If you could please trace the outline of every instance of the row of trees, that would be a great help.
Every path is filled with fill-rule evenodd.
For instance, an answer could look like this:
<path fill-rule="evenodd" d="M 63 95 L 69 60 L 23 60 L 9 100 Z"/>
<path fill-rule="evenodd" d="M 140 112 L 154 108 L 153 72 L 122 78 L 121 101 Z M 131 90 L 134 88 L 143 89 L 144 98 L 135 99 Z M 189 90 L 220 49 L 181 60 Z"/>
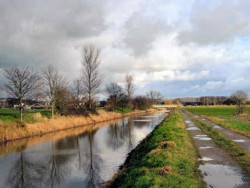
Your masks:
<path fill-rule="evenodd" d="M 203 96 L 199 98 L 199 101 L 201 105 L 220 105 L 225 104 L 231 101 L 228 101 L 229 97 L 223 96 Z"/>
<path fill-rule="evenodd" d="M 163 98 L 160 92 L 151 90 L 147 94 L 147 96 L 134 96 L 135 84 L 134 86 L 133 77 L 130 75 L 126 75 L 125 80 L 125 85 L 123 89 L 119 84 L 113 82 L 105 86 L 105 92 L 107 96 L 107 105 L 108 109 L 113 110 L 117 110 L 115 109 L 119 108 L 140 109 L 141 110 L 149 108 L 153 103 L 155 103 L 159 102 Z M 149 95 L 153 93 L 158 95 Z"/>
<path fill-rule="evenodd" d="M 29 99 L 48 98 L 51 106 L 51 116 L 53 119 L 55 112 L 56 107 L 61 112 L 65 111 L 66 107 L 70 102 L 74 101 L 79 104 L 79 102 L 83 94 L 88 105 L 88 109 L 92 109 L 93 102 L 96 94 L 98 93 L 98 89 L 100 85 L 101 81 L 98 74 L 98 67 L 100 63 L 99 57 L 100 51 L 91 45 L 83 48 L 82 59 L 82 72 L 81 77 L 74 82 L 73 87 L 73 91 L 70 89 L 69 84 L 63 76 L 51 65 L 48 66 L 42 69 L 41 73 L 34 71 L 29 67 L 22 68 L 16 67 L 11 67 L 5 68 L 5 75 L 7 79 L 7 83 L 5 84 L 5 88 L 8 94 L 14 98 L 18 99 L 20 106 L 21 122 L 23 119 L 23 99 Z"/>
<path fill-rule="evenodd" d="M 200 104 L 203 105 L 221 105 L 225 104 L 228 105 L 232 105 L 230 104 L 236 105 L 236 115 L 238 115 L 244 113 L 245 109 L 245 107 L 248 101 L 248 97 L 247 93 L 241 90 L 239 90 L 232 93 L 230 97 L 222 96 L 208 96 L 200 97 L 199 100 Z"/>
<path fill-rule="evenodd" d="M 66 80 L 63 75 L 58 72 L 52 65 L 43 68 L 40 73 L 35 71 L 29 67 L 22 68 L 16 67 L 11 67 L 5 68 L 5 74 L 7 81 L 5 84 L 5 89 L 10 96 L 16 98 L 19 102 L 20 106 L 21 122 L 23 119 L 23 99 L 31 99 L 48 98 L 51 108 L 51 117 L 53 118 L 56 110 L 63 114 L 66 114 L 68 109 L 71 108 L 70 112 L 81 113 L 86 109 L 90 111 L 96 108 L 97 104 L 97 99 L 96 95 L 100 92 L 101 79 L 100 79 L 98 70 L 100 63 L 100 50 L 90 45 L 83 48 L 81 62 L 82 66 L 81 71 L 81 76 L 73 82 L 71 86 Z M 116 83 L 111 83 L 106 86 L 104 91 L 108 98 L 107 105 L 110 110 L 114 110 L 118 108 L 137 108 L 141 109 L 146 108 L 151 105 L 153 100 L 154 101 L 161 99 L 161 93 L 154 91 L 150 91 L 146 97 L 141 97 L 143 96 L 133 98 L 134 96 L 135 87 L 134 80 L 132 75 L 126 75 L 124 82 L 125 82 L 124 89 Z"/>

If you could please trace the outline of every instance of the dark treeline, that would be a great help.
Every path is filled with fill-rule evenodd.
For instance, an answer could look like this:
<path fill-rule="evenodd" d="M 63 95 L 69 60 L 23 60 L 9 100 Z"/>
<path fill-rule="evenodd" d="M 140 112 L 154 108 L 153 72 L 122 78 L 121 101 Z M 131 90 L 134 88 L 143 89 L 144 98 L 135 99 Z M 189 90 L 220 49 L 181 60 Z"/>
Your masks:
<path fill-rule="evenodd" d="M 234 94 L 230 95 L 232 96 L 203 96 L 195 98 L 178 98 L 173 101 L 175 103 L 178 101 L 184 105 L 205 105 L 209 106 L 214 105 L 235 105 L 237 104 L 237 100 Z M 241 97 L 245 104 L 250 104 L 250 101 L 247 100 L 247 96 L 242 97 L 244 98 Z M 245 92 L 241 91 L 239 92 L 243 92 L 243 93 Z"/>
<path fill-rule="evenodd" d="M 174 101 L 176 103 L 177 101 L 181 103 L 185 106 L 191 105 L 195 106 L 200 105 L 208 105 L 206 106 L 215 105 L 236 105 L 236 108 L 235 115 L 239 115 L 244 113 L 246 110 L 245 106 L 250 104 L 247 93 L 241 90 L 238 90 L 233 93 L 232 93 L 230 97 L 224 96 L 204 96 L 197 98 L 179 98 Z"/>
<path fill-rule="evenodd" d="M 234 101 L 231 100 L 230 97 L 222 96 L 203 96 L 199 98 L 199 101 L 201 105 L 221 105 L 228 104 L 226 105 L 234 104 Z"/>

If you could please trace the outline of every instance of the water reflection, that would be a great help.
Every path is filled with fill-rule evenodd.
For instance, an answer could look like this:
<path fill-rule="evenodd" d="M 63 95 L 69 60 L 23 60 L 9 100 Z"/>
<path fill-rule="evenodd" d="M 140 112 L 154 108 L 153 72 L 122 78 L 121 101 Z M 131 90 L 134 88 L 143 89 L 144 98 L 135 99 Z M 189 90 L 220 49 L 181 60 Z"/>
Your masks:
<path fill-rule="evenodd" d="M 135 119 L 145 119 L 145 117 L 125 118 L 119 121 L 111 123 L 107 126 L 96 129 L 85 131 L 78 135 L 70 134 L 58 140 L 51 140 L 30 146 L 28 146 L 26 142 L 21 148 L 19 145 L 17 153 L 12 153 L 0 157 L 0 187 L 52 187 L 100 187 L 101 184 L 111 178 L 118 168 L 124 161 L 127 155 L 138 143 L 142 139 L 162 120 L 162 116 L 158 116 L 152 117 L 146 117 L 151 119 L 151 121 L 140 122 L 132 121 Z"/>
<path fill-rule="evenodd" d="M 109 126 L 108 131 L 109 136 L 107 138 L 107 146 L 111 147 L 113 150 L 117 150 L 118 149 L 124 144 L 124 139 L 122 138 L 123 136 L 123 132 L 120 125 L 116 124 L 112 124 L 114 125 Z"/>
<path fill-rule="evenodd" d="M 62 151 L 69 149 L 73 149 L 76 147 L 76 143 L 74 138 L 70 137 L 69 138 L 65 138 L 58 141 L 57 142 L 53 141 L 51 142 L 51 146 L 50 150 L 51 154 L 48 155 L 47 163 L 46 167 L 48 175 L 49 176 L 45 179 L 46 185 L 46 187 L 55 187 L 55 185 L 60 185 L 60 183 L 64 181 L 64 177 L 65 177 L 69 170 L 64 164 L 66 164 L 70 159 L 71 155 L 65 155 Z"/>
<path fill-rule="evenodd" d="M 34 187 L 42 182 L 44 173 L 46 170 L 45 166 L 38 164 L 34 163 L 28 159 L 24 152 L 20 152 L 18 159 L 16 161 L 13 166 L 10 170 L 8 181 L 10 186 L 13 187 L 25 188 L 30 187 Z"/>

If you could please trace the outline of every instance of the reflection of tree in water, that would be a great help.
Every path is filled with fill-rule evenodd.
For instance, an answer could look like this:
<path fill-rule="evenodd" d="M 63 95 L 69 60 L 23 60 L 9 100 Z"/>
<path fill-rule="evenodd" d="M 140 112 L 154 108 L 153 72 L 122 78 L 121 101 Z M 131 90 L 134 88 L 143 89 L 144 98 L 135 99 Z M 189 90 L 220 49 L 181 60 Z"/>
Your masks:
<path fill-rule="evenodd" d="M 129 151 L 133 149 L 133 142 L 132 139 L 133 141 L 132 135 L 132 131 L 133 125 L 132 127 L 132 122 L 130 119 L 127 124 L 128 136 L 128 147 Z"/>
<path fill-rule="evenodd" d="M 132 137 L 133 126 L 132 121 L 129 119 L 122 119 L 121 123 L 119 124 L 110 125 L 108 129 L 108 140 L 107 142 L 108 146 L 115 150 L 119 149 L 127 140 L 128 142 L 128 148 L 130 151 L 133 147 L 133 135 Z"/>
<path fill-rule="evenodd" d="M 151 121 L 134 121 L 134 125 L 136 128 L 140 128 L 140 129 L 146 126 L 149 126 L 151 123 Z"/>
<path fill-rule="evenodd" d="M 87 142 L 84 142 L 89 144 L 85 145 L 89 148 L 87 149 L 82 152 L 81 151 L 80 146 L 80 142 L 78 142 L 79 151 L 79 168 L 84 170 L 84 171 L 87 176 L 87 187 L 91 187 L 89 188 L 96 187 L 100 187 L 101 183 L 103 182 L 101 178 L 100 173 L 101 165 L 103 162 L 101 158 L 97 153 L 97 149 L 94 144 L 94 136 L 96 132 L 97 131 L 93 131 L 83 136 L 88 139 L 87 140 Z"/>
<path fill-rule="evenodd" d="M 108 143 L 107 141 L 108 146 L 115 150 L 119 149 L 124 143 L 124 129 L 116 123 L 114 124 L 109 126 L 108 129 L 108 135 L 109 133 L 108 139 Z"/>
<path fill-rule="evenodd" d="M 66 165 L 65 165 L 72 155 L 69 155 L 68 151 L 77 147 L 77 141 L 75 137 L 68 137 L 64 139 L 62 139 L 56 142 L 54 141 L 52 141 L 51 146 L 51 154 L 48 161 L 47 168 L 48 177 L 46 185 L 50 187 L 54 187 L 54 186 L 63 182 L 64 180 L 65 175 L 68 173 L 68 169 Z M 64 154 L 64 149 L 67 152 L 65 153 Z"/>
<path fill-rule="evenodd" d="M 46 171 L 46 167 L 41 164 L 37 164 L 32 162 L 28 160 L 28 157 L 26 157 L 24 152 L 21 152 L 19 157 L 10 171 L 9 177 L 8 181 L 12 188 L 13 187 L 24 188 L 31 187 L 35 187 L 42 182 L 43 179 Z"/>
<path fill-rule="evenodd" d="M 51 152 L 48 159 L 40 161 L 33 162 L 34 156 L 29 156 L 29 153 L 21 152 L 19 157 L 12 168 L 10 172 L 9 178 L 8 180 L 11 187 L 25 188 L 34 187 L 53 187 L 58 184 L 62 183 L 63 180 L 68 171 L 67 166 L 65 165 L 72 155 L 70 155 L 66 152 L 65 154 L 63 150 L 67 151 L 67 150 L 76 148 L 76 138 L 72 137 L 67 137 L 69 138 L 62 139 L 56 142 L 51 140 Z"/>

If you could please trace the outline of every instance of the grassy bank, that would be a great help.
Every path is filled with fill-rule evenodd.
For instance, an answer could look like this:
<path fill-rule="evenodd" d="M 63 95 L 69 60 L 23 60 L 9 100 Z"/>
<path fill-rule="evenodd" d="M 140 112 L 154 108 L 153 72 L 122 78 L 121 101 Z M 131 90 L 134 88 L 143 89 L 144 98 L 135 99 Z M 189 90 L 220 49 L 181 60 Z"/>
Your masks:
<path fill-rule="evenodd" d="M 198 169 L 197 159 L 197 152 L 185 128 L 185 125 L 180 114 L 177 113 L 172 115 L 161 124 L 143 141 L 130 153 L 118 176 L 116 176 L 110 186 L 111 187 L 201 187 L 204 185 Z"/>
<path fill-rule="evenodd" d="M 205 123 L 198 120 L 194 118 L 192 118 L 193 120 L 203 132 L 207 134 L 212 138 L 214 142 L 227 151 L 242 167 L 248 174 L 249 176 L 250 174 L 250 154 L 248 153 L 242 148 L 234 142 L 215 129 Z"/>
<path fill-rule="evenodd" d="M 2 142 L 35 136 L 39 136 L 45 134 L 54 132 L 68 129 L 77 127 L 81 127 L 101 122 L 117 119 L 122 118 L 126 116 L 130 116 L 143 114 L 147 112 L 143 111 L 135 111 L 123 114 L 114 112 L 106 112 L 102 110 L 98 110 L 98 114 L 91 114 L 87 117 L 83 116 L 62 116 L 51 119 L 40 117 L 36 118 L 40 118 L 38 122 L 34 123 L 26 123 L 24 127 L 17 126 L 16 122 L 6 122 L 0 121 L 0 143 Z"/>
<path fill-rule="evenodd" d="M 38 113 L 40 113 L 42 117 L 49 118 L 51 117 L 51 113 L 50 110 L 46 109 L 33 109 L 31 110 L 25 110 L 23 114 L 23 116 L 24 122 L 31 123 L 33 123 L 37 121 L 34 115 Z M 0 109 L 0 121 L 5 122 L 14 122 L 20 119 L 20 114 L 19 109 L 15 109 L 11 108 L 12 109 Z"/>
<path fill-rule="evenodd" d="M 237 132 L 246 136 L 250 137 L 250 108 L 248 105 L 247 108 L 247 112 L 244 114 L 240 116 L 236 116 L 234 115 L 236 107 L 234 106 L 213 106 L 211 107 L 186 107 L 185 109 L 193 113 L 194 113 L 205 116 L 205 117 L 219 125 L 226 127 L 233 131 Z"/>

